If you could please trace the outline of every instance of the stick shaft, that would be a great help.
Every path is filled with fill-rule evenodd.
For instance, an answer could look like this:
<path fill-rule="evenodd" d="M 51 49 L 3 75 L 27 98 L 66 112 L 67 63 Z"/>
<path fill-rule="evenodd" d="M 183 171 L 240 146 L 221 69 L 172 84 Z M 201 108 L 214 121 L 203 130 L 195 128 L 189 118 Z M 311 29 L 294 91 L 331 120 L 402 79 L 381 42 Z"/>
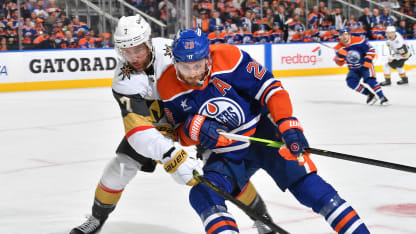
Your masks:
<path fill-rule="evenodd" d="M 399 164 L 384 161 L 357 156 L 341 153 L 325 150 L 313 148 L 306 148 L 305 151 L 317 155 L 323 156 L 340 159 L 350 161 L 371 165 L 403 171 L 414 173 L 416 173 L 416 168 L 410 166 Z M 271 140 L 259 138 L 251 137 L 246 137 L 246 140 L 242 140 L 244 141 L 262 145 L 264 146 L 280 148 L 283 144 L 283 143 Z M 241 140 L 237 137 L 240 135 L 236 134 L 227 133 L 226 136 L 224 133 L 224 136 L 232 140 Z"/>
<path fill-rule="evenodd" d="M 252 209 L 220 188 L 213 184 L 207 179 L 201 175 L 195 170 L 194 169 L 193 174 L 194 178 L 204 184 L 217 193 L 225 199 L 228 200 L 234 204 L 242 210 L 248 215 L 254 219 L 262 222 L 269 227 L 274 231 L 279 233 L 282 234 L 289 234 L 289 232 L 288 232 L 271 221 L 271 220 L 264 216 L 258 213 L 257 212 L 256 210 Z"/>

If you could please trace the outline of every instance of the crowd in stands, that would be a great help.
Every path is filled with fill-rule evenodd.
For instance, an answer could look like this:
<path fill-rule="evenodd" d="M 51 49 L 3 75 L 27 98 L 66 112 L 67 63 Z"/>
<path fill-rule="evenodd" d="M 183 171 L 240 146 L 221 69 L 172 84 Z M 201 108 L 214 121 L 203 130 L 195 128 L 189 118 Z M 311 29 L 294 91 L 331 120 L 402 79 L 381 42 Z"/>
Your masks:
<path fill-rule="evenodd" d="M 0 0 L 0 51 L 11 50 L 16 50 L 19 48 L 18 35 L 18 30 L 21 29 L 22 41 L 22 46 L 24 50 L 37 49 L 56 49 L 79 48 L 93 48 L 112 47 L 111 36 L 109 33 L 103 33 L 97 36 L 92 28 L 91 30 L 86 23 L 80 21 L 78 17 L 74 17 L 68 18 L 65 11 L 56 6 L 55 0 L 21 0 L 19 7 L 16 0 Z M 18 8 L 20 8 L 20 21 L 18 18 Z"/>
<path fill-rule="evenodd" d="M 331 12 L 327 6 L 327 1 L 323 1 L 307 10 L 305 6 L 305 1 L 299 0 L 262 0 L 262 7 L 259 0 L 193 0 L 193 19 L 192 23 L 193 28 L 200 27 L 208 36 L 212 43 L 232 43 L 236 44 L 302 42 L 325 41 L 338 41 L 338 31 L 343 28 L 348 27 L 352 35 L 364 37 L 370 40 L 383 40 L 385 36 L 385 28 L 390 25 L 396 26 L 397 30 L 405 39 L 416 38 L 416 23 L 404 18 L 390 16 L 389 8 L 380 9 L 376 8 L 364 8 L 362 15 L 356 18 L 353 14 L 347 19 L 339 7 L 334 7 Z M 21 5 L 17 6 L 17 0 L 0 0 L 0 50 L 13 50 L 18 49 L 18 29 L 21 29 L 23 49 L 90 48 L 112 47 L 111 34 L 107 33 L 96 34 L 86 23 L 80 21 L 78 17 L 67 17 L 64 11 L 56 6 L 55 0 L 21 0 Z M 174 0 L 128 0 L 128 2 L 149 15 L 161 20 L 166 23 L 176 17 L 177 12 L 175 8 Z M 416 17 L 416 4 L 414 0 L 400 0 L 397 10 L 406 15 Z M 21 18 L 18 20 L 18 7 L 21 11 Z"/>
<path fill-rule="evenodd" d="M 201 27 L 210 39 L 210 43 L 230 43 L 239 44 L 262 43 L 308 42 L 319 41 L 338 41 L 338 30 L 348 27 L 353 36 L 365 37 L 370 40 L 383 40 L 385 36 L 385 30 L 387 26 L 392 25 L 396 26 L 398 31 L 405 39 L 416 38 L 416 24 L 404 18 L 397 18 L 390 15 L 389 8 L 377 9 L 364 8 L 362 15 L 356 18 L 353 14 L 348 18 L 343 15 L 340 7 L 334 7 L 330 12 L 324 0 L 310 9 L 306 9 L 304 1 L 294 0 L 264 0 L 262 7 L 259 0 L 246 0 L 237 5 L 235 1 L 229 0 L 215 1 L 215 6 L 212 5 L 210 0 L 199 0 L 194 2 L 193 10 L 193 28 Z M 415 0 L 400 1 L 398 11 L 409 16 L 416 16 Z"/>

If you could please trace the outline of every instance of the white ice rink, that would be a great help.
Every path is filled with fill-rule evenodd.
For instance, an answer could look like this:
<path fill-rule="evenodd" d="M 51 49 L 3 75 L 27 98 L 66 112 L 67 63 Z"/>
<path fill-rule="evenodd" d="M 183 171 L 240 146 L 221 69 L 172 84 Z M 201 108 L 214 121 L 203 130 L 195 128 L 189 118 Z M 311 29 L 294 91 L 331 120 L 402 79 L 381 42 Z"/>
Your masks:
<path fill-rule="evenodd" d="M 107 162 L 114 156 L 114 152 L 123 135 L 123 127 L 118 105 L 113 99 L 110 88 L 81 89 L 7 93 L 0 93 L 0 234 L 60 234 L 69 233 L 70 229 L 84 221 L 84 216 L 90 212 L 96 185 Z M 285 78 L 281 80 L 291 95 L 295 114 L 302 123 L 311 147 L 319 148 L 408 165 L 416 167 L 416 77 L 414 72 L 409 74 L 410 85 L 398 87 L 395 83 L 397 75 L 393 76 L 394 86 L 382 88 L 390 102 L 389 106 L 366 106 L 364 96 L 354 92 L 346 86 L 344 76 Z M 416 174 L 312 155 L 320 175 L 333 185 L 339 192 L 357 211 L 372 233 L 396 233 L 405 234 L 416 233 Z M 139 173 L 127 187 L 117 207 L 102 230 L 101 234 L 190 234 L 203 233 L 202 223 L 189 205 L 187 195 L 189 187 L 177 185 L 163 169 L 158 167 L 154 174 Z M 298 203 L 289 192 L 282 193 L 265 173 L 259 171 L 252 180 L 265 201 L 276 223 L 290 232 L 298 234 L 322 234 L 333 233 L 324 219 Z M 230 208 L 236 219 L 242 233 L 255 234 L 251 219 L 230 203 Z"/>

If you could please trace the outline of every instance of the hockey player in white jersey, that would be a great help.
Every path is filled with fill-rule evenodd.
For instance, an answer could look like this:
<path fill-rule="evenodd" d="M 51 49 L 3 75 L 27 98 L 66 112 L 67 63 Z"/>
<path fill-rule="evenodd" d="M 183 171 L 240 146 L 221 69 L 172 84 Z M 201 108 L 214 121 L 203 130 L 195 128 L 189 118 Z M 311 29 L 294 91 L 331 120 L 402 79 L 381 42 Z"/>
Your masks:
<path fill-rule="evenodd" d="M 117 101 L 121 109 L 125 131 L 125 136 L 116 151 L 116 157 L 109 162 L 96 188 L 94 202 L 92 209 L 92 215 L 81 225 L 72 229 L 71 234 L 78 234 L 95 233 L 100 230 L 109 215 L 114 209 L 126 185 L 136 174 L 138 170 L 146 172 L 153 172 L 157 161 L 162 162 L 167 172 L 171 173 L 174 179 L 181 184 L 194 185 L 198 182 L 193 179 L 192 170 L 202 171 L 197 160 L 191 157 L 182 149 L 174 146 L 173 131 L 164 119 L 156 88 L 156 77 L 159 77 L 165 68 L 171 61 L 170 57 L 163 56 L 165 45 L 170 45 L 171 40 L 159 38 L 150 39 L 151 30 L 149 25 L 140 15 L 128 17 L 122 17 L 119 21 L 114 34 L 115 46 L 120 59 L 115 74 L 112 86 L 113 95 Z"/>
<path fill-rule="evenodd" d="M 165 170 L 171 174 L 176 182 L 192 186 L 197 183 L 193 178 L 192 171 L 196 170 L 202 174 L 202 170 L 197 160 L 190 156 L 182 149 L 174 145 L 173 129 L 167 122 L 164 114 L 163 107 L 156 88 L 156 81 L 162 73 L 172 62 L 171 56 L 166 55 L 172 40 L 161 38 L 150 38 L 151 34 L 150 25 L 139 15 L 134 16 L 121 17 L 114 32 L 115 48 L 120 58 L 116 69 L 112 86 L 113 95 L 121 109 L 125 131 L 125 135 L 116 151 L 116 156 L 107 165 L 96 188 L 92 213 L 85 222 L 71 230 L 70 234 L 91 234 L 99 231 L 118 202 L 126 185 L 133 179 L 138 171 L 153 173 L 158 161 L 163 163 Z M 244 192 L 235 191 L 241 201 L 267 216 L 267 211 L 264 203 L 250 182 Z M 267 226 L 257 221 L 256 223 L 258 230 L 269 230 Z M 274 233 L 272 232 L 262 232 L 258 233 Z"/>
<path fill-rule="evenodd" d="M 401 79 L 401 80 L 397 81 L 397 85 L 408 84 L 408 78 L 405 72 L 404 65 L 407 59 L 411 56 L 411 52 L 409 49 L 409 47 L 401 35 L 396 30 L 394 26 L 388 26 L 386 30 L 387 41 L 386 42 L 387 46 L 389 49 L 388 62 L 385 63 L 383 67 L 385 81 L 379 83 L 383 86 L 391 85 L 391 68 L 396 69 Z"/>

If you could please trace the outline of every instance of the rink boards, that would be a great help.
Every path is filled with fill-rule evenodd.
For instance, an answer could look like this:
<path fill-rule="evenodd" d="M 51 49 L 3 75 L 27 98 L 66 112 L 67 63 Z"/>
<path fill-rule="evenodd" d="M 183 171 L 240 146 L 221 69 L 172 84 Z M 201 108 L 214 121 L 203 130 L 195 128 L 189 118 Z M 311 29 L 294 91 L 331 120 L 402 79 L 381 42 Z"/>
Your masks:
<path fill-rule="evenodd" d="M 68 50 L 48 50 L 36 51 L 0 52 L 0 92 L 35 90 L 60 89 L 110 86 L 116 65 L 117 59 L 114 49 L 72 49 Z M 268 44 L 239 45 L 239 47 L 247 52 L 260 63 L 266 66 L 277 77 L 309 76 L 343 74 L 348 72 L 346 67 L 338 67 L 334 62 L 335 50 L 318 43 Z M 371 41 L 372 46 L 376 49 L 378 55 L 374 63 L 376 72 L 382 72 L 382 65 L 387 60 L 388 50 L 385 41 Z M 416 54 L 407 62 L 405 68 L 409 70 L 416 68 Z M 416 40 L 407 40 L 411 50 L 415 54 Z M 337 43 L 325 43 L 328 47 L 333 47 Z"/>

